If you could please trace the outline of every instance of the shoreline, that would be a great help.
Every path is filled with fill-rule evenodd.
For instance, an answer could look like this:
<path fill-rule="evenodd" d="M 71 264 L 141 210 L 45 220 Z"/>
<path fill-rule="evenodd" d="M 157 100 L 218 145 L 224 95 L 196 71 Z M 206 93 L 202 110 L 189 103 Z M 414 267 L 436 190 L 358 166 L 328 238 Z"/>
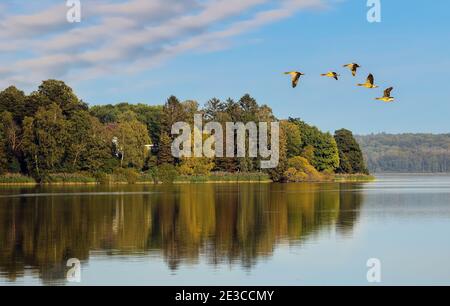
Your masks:
<path fill-rule="evenodd" d="M 104 183 L 100 182 L 48 182 L 44 183 L 32 182 L 0 182 L 0 187 L 6 187 L 11 186 L 15 187 L 46 186 L 93 186 L 97 185 L 101 186 L 124 185 L 162 185 L 162 182 L 146 181 L 140 181 L 132 183 L 129 183 L 125 181 Z M 192 179 L 176 180 L 170 184 L 176 185 L 189 184 L 255 184 L 257 183 L 264 184 L 275 183 L 269 179 L 263 179 L 259 180 L 251 179 L 247 180 L 243 179 L 227 179 L 219 180 L 215 179 L 211 180 L 200 180 L 194 177 Z M 336 175 L 334 178 L 330 179 L 295 182 L 286 182 L 282 184 L 315 183 L 359 183 L 376 181 L 376 177 L 372 175 Z M 28 180 L 32 178 L 27 177 Z"/>

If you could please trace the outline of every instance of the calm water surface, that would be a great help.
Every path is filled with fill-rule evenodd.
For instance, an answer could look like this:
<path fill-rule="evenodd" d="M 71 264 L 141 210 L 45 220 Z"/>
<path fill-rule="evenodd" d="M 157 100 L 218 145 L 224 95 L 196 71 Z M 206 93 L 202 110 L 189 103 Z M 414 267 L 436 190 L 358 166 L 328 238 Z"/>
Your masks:
<path fill-rule="evenodd" d="M 81 262 L 81 285 L 251 285 L 368 284 L 366 263 L 369 258 L 378 258 L 382 264 L 382 284 L 450 284 L 450 176 L 387 175 L 378 177 L 378 182 L 342 184 L 335 183 L 313 184 L 207 184 L 163 186 L 8 187 L 0 187 L 0 285 L 74 285 L 65 281 L 67 259 L 78 258 Z"/>

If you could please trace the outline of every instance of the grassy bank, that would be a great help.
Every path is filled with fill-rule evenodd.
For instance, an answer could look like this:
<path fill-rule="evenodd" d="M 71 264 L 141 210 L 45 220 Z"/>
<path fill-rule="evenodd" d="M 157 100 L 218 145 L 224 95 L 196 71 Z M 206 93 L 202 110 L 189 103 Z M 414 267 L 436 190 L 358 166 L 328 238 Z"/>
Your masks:
<path fill-rule="evenodd" d="M 17 185 L 36 184 L 36 182 L 33 178 L 19 174 L 3 174 L 5 175 L 0 175 L 0 185 Z"/>
<path fill-rule="evenodd" d="M 375 176 L 363 174 L 336 174 L 334 177 L 334 181 L 337 182 L 369 182 L 374 181 L 376 180 Z"/>
<path fill-rule="evenodd" d="M 49 174 L 40 182 L 31 177 L 18 174 L 8 174 L 0 175 L 0 185 L 24 185 L 37 184 L 60 185 L 106 184 L 155 184 L 163 182 L 151 173 L 139 173 L 132 171 L 121 171 L 110 174 L 70 173 L 61 173 Z M 268 183 L 272 182 L 268 175 L 260 172 L 244 173 L 213 172 L 209 175 L 197 176 L 182 176 L 178 175 L 173 178 L 173 183 L 179 184 L 188 183 Z M 308 181 L 311 182 L 367 182 L 375 180 L 375 177 L 370 175 L 358 174 L 351 175 L 347 174 L 338 174 L 331 176 L 327 176 L 320 180 Z"/>
<path fill-rule="evenodd" d="M 271 182 L 270 178 L 267 174 L 263 173 L 233 173 L 217 172 L 209 175 L 201 176 L 180 176 L 174 181 L 177 183 L 199 183 L 210 182 L 208 183 L 217 182 L 227 182 L 231 183 L 246 182 Z"/>
<path fill-rule="evenodd" d="M 138 173 L 133 171 L 121 170 L 111 174 L 101 173 L 94 174 L 86 173 L 62 173 L 48 174 L 39 181 L 31 177 L 18 174 L 8 174 L 0 175 L 0 185 L 42 184 L 47 185 L 104 184 L 153 184 L 162 183 L 163 178 L 158 178 L 155 174 L 147 172 L 145 173 Z M 271 182 L 269 175 L 262 173 L 225 173 L 219 172 L 208 175 L 198 176 L 184 176 L 178 175 L 172 178 L 173 183 L 203 183 L 226 182 L 230 183 L 249 182 Z"/>

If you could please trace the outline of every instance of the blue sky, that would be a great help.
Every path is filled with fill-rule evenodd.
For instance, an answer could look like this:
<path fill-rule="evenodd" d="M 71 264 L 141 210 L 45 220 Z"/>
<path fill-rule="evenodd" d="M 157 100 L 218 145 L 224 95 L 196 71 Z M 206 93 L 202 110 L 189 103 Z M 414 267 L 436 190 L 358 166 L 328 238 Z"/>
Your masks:
<path fill-rule="evenodd" d="M 0 3 L 0 89 L 13 84 L 29 92 L 37 87 L 42 79 L 53 78 L 62 79 L 72 86 L 80 98 L 92 105 L 121 102 L 159 104 L 172 94 L 183 100 L 192 99 L 202 104 L 212 97 L 237 99 L 248 92 L 260 103 L 269 104 L 279 118 L 299 117 L 329 132 L 344 126 L 359 134 L 382 132 L 450 132 L 450 91 L 446 75 L 450 68 L 450 19 L 450 2 L 445 0 L 428 1 L 382 0 L 382 23 L 368 23 L 366 0 L 245 0 L 102 0 L 94 1 L 82 0 L 82 23 L 69 25 L 65 19 L 65 0 L 47 0 L 36 2 L 7 0 Z M 383 94 L 382 89 L 394 85 L 397 104 L 384 104 L 373 99 Z M 299 70 L 307 74 L 296 89 L 290 88 L 290 81 L 283 71 Z M 356 87 L 356 83 L 362 82 L 370 71 L 382 88 L 370 90 Z M 355 79 L 341 65 L 357 61 L 363 68 Z M 343 75 L 339 82 L 319 76 L 330 70 L 335 70 Z"/>

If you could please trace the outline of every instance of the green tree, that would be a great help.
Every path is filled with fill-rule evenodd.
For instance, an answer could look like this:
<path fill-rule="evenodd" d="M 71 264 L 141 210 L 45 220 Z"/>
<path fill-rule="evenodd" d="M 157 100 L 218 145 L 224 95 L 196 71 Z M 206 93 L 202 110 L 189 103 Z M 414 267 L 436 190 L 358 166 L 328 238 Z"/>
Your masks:
<path fill-rule="evenodd" d="M 215 121 L 221 123 L 223 131 L 226 132 L 226 122 L 232 122 L 233 113 L 229 111 L 234 107 L 236 108 L 236 112 L 240 112 L 240 108 L 234 101 L 230 99 L 225 104 L 218 99 L 214 98 L 207 102 L 203 110 L 205 114 L 206 121 Z M 214 160 L 215 167 L 214 170 L 217 171 L 231 172 L 235 172 L 239 170 L 239 162 L 237 158 L 233 157 L 225 157 L 216 157 Z M 223 141 L 223 148 L 226 148 L 226 135 L 224 134 Z"/>
<path fill-rule="evenodd" d="M 252 121 L 257 121 L 257 115 L 259 111 L 259 106 L 256 100 L 248 94 L 245 94 L 239 101 L 239 107 L 240 107 L 242 111 L 241 112 L 240 121 L 244 122 L 245 123 Z"/>
<path fill-rule="evenodd" d="M 68 121 L 67 128 L 68 135 L 69 135 L 67 144 L 65 144 L 66 150 L 66 170 L 73 171 L 77 170 L 83 167 L 81 161 L 88 152 L 90 137 L 92 133 L 92 129 L 90 117 L 89 113 L 86 111 L 75 111 L 72 115 L 70 120 Z"/>
<path fill-rule="evenodd" d="M 230 98 L 226 100 L 225 107 L 225 111 L 228 116 L 228 121 L 235 122 L 243 121 L 242 120 L 242 109 L 238 103 L 237 103 L 232 99 Z"/>
<path fill-rule="evenodd" d="M 148 133 L 146 125 L 145 125 L 138 120 L 136 114 L 132 110 L 119 115 L 118 121 L 118 132 L 119 146 L 121 149 L 122 157 L 122 161 L 121 165 L 127 167 L 133 167 L 138 169 L 142 169 L 145 163 L 148 153 L 147 145 L 151 145 L 151 140 Z"/>
<path fill-rule="evenodd" d="M 8 171 L 16 173 L 21 171 L 21 167 L 22 150 L 22 131 L 20 126 L 16 122 L 13 117 L 13 114 L 7 111 L 2 112 L 4 113 L 0 113 L 0 129 L 2 133 L 2 140 L 3 153 L 6 157 Z"/>
<path fill-rule="evenodd" d="M 80 157 L 81 170 L 86 170 L 92 172 L 99 172 L 112 173 L 120 164 L 119 162 L 112 153 L 112 144 L 113 132 L 106 126 L 101 123 L 97 118 L 92 117 L 90 118 L 91 124 L 91 133 L 89 137 L 86 153 Z"/>
<path fill-rule="evenodd" d="M 162 132 L 166 133 L 167 135 L 171 135 L 171 130 L 174 123 L 179 122 L 186 122 L 188 118 L 186 113 L 185 108 L 175 96 L 171 96 L 167 101 L 163 107 L 161 122 Z"/>
<path fill-rule="evenodd" d="M 204 108 L 203 111 L 205 115 L 205 119 L 209 121 L 218 121 L 217 119 L 219 118 L 220 114 L 225 112 L 226 108 L 226 105 L 220 100 L 216 98 L 212 98 L 206 103 Z"/>
<path fill-rule="evenodd" d="M 153 143 L 157 145 L 159 144 L 159 139 L 161 132 L 161 119 L 163 112 L 163 106 L 156 106 L 141 104 L 134 105 L 126 103 L 121 103 L 116 105 L 111 105 L 111 104 L 99 106 L 94 106 L 90 108 L 90 114 L 95 117 L 99 119 L 101 123 L 108 124 L 117 122 L 120 115 L 128 111 L 133 111 L 137 116 L 138 120 L 146 125 Z"/>
<path fill-rule="evenodd" d="M 112 123 L 117 122 L 119 116 L 121 112 L 117 106 L 115 105 L 107 104 L 109 105 L 104 105 L 94 106 L 90 108 L 90 114 L 98 119 L 102 123 L 106 124 L 107 123 Z"/>
<path fill-rule="evenodd" d="M 268 173 L 271 179 L 276 182 L 283 181 L 285 178 L 284 173 L 285 175 L 285 172 L 288 168 L 287 145 L 287 132 L 285 124 L 280 124 L 279 147 L 279 162 L 277 167 L 272 169 L 268 169 Z"/>
<path fill-rule="evenodd" d="M 6 151 L 6 144 L 3 130 L 1 128 L 0 131 L 0 175 L 1 175 L 6 172 L 7 172 L 8 164 L 8 155 Z"/>
<path fill-rule="evenodd" d="M 330 133 L 323 133 L 316 144 L 315 151 L 314 164 L 313 164 L 316 169 L 320 171 L 332 171 L 336 170 L 339 166 L 339 155 L 337 146 L 336 142 L 333 137 Z"/>
<path fill-rule="evenodd" d="M 12 86 L 0 92 L 0 113 L 6 111 L 12 113 L 13 117 L 16 122 L 21 122 L 25 116 L 25 105 L 26 97 L 23 91 L 18 90 L 16 87 Z"/>
<path fill-rule="evenodd" d="M 199 109 L 199 105 L 198 102 L 192 100 L 188 100 L 181 103 L 181 104 L 183 108 L 183 112 L 185 117 L 185 121 L 191 125 L 192 127 L 194 123 L 194 115 L 204 113 Z"/>
<path fill-rule="evenodd" d="M 335 132 L 335 138 L 339 151 L 339 155 L 341 162 L 340 166 L 337 171 L 341 173 L 348 173 L 353 174 L 358 173 L 362 173 L 369 174 L 365 164 L 362 152 L 359 145 L 350 130 L 342 129 Z"/>
<path fill-rule="evenodd" d="M 315 157 L 315 149 L 312 145 L 308 145 L 302 149 L 300 155 L 308 160 L 308 161 L 311 165 L 314 161 Z"/>
<path fill-rule="evenodd" d="M 300 155 L 302 151 L 302 143 L 301 134 L 299 126 L 291 122 L 287 121 L 282 121 L 281 123 L 283 124 L 286 131 L 287 150 L 287 154 L 288 158 L 289 158 Z"/>
<path fill-rule="evenodd" d="M 172 140 L 168 134 L 164 132 L 163 132 L 160 138 L 160 141 L 158 153 L 158 163 L 159 165 L 164 164 L 171 164 L 175 161 L 174 160 L 171 150 Z"/>
<path fill-rule="evenodd" d="M 55 80 L 47 80 L 42 82 L 38 89 L 38 93 L 40 96 L 40 98 L 44 100 L 46 104 L 50 104 L 54 103 L 59 106 L 65 116 L 69 116 L 73 114 L 76 110 L 87 110 L 88 108 L 86 104 L 78 99 L 71 88 L 61 81 Z"/>
<path fill-rule="evenodd" d="M 299 119 L 294 119 L 290 118 L 289 121 L 297 125 L 300 128 L 303 149 L 302 147 L 303 154 L 308 146 L 312 146 L 314 149 L 314 156 L 311 160 L 309 156 L 305 156 L 318 171 L 333 171 L 339 167 L 339 155 L 336 142 L 331 134 L 321 132 L 318 128 L 309 125 Z"/>
<path fill-rule="evenodd" d="M 61 169 L 66 145 L 68 141 L 68 137 L 67 130 L 68 124 L 63 115 L 59 105 L 52 104 L 46 108 L 41 107 L 37 112 L 34 118 L 27 117 L 24 119 L 23 132 L 23 149 L 30 172 L 40 177 L 42 174 Z"/>
<path fill-rule="evenodd" d="M 25 106 L 22 117 L 24 118 L 27 117 L 33 117 L 36 113 L 41 107 L 48 107 L 51 103 L 48 99 L 44 98 L 39 92 L 35 91 L 26 97 L 25 102 Z"/>

